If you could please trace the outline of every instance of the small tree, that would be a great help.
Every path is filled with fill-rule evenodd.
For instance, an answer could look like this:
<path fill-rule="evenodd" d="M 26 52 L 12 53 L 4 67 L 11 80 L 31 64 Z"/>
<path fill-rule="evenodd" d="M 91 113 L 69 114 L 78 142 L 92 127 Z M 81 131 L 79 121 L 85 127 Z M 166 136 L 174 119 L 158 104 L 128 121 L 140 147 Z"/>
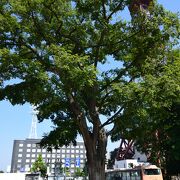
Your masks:
<path fill-rule="evenodd" d="M 37 159 L 33 164 L 31 170 L 31 172 L 36 173 L 40 173 L 41 177 L 45 177 L 47 172 L 47 167 L 43 160 L 42 155 L 40 154 Z"/>
<path fill-rule="evenodd" d="M 64 167 L 64 172 L 66 176 L 70 176 L 70 168 L 68 167 Z"/>
<path fill-rule="evenodd" d="M 84 172 L 82 172 L 84 171 L 79 168 L 76 168 L 74 176 L 76 177 L 80 177 L 85 176 Z"/>

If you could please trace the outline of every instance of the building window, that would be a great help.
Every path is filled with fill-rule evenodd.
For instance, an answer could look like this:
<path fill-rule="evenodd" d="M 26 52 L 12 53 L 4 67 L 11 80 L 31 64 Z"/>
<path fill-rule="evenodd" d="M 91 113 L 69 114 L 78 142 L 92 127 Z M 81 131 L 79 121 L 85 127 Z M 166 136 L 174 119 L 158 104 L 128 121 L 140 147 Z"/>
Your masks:
<path fill-rule="evenodd" d="M 30 157 L 30 154 L 26 154 L 26 157 Z"/>
<path fill-rule="evenodd" d="M 36 149 L 32 149 L 32 152 L 36 152 Z"/>
<path fill-rule="evenodd" d="M 29 168 L 29 164 L 26 164 L 25 167 L 26 169 Z"/>
<path fill-rule="evenodd" d="M 50 158 L 51 155 L 49 154 L 47 154 L 47 158 Z"/>
<path fill-rule="evenodd" d="M 31 159 L 32 164 L 34 161 L 35 163 L 35 159 Z"/>
<path fill-rule="evenodd" d="M 30 159 L 26 159 L 26 163 L 30 162 Z"/>
<path fill-rule="evenodd" d="M 82 145 L 79 147 L 82 149 L 85 147 Z"/>
<path fill-rule="evenodd" d="M 65 152 L 70 153 L 70 150 L 69 149 Z"/>
<path fill-rule="evenodd" d="M 76 153 L 79 153 L 79 150 L 76 150 Z"/>
<path fill-rule="evenodd" d="M 57 153 L 60 153 L 60 150 L 58 148 Z"/>
<path fill-rule="evenodd" d="M 32 154 L 33 159 L 35 156 L 35 154 Z"/>
<path fill-rule="evenodd" d="M 37 147 L 36 144 L 32 144 L 32 147 L 35 147 L 33 148 Z"/>
<path fill-rule="evenodd" d="M 53 148 L 52 153 L 56 153 L 56 150 L 54 149 Z"/>
<path fill-rule="evenodd" d="M 41 149 L 37 149 L 37 152 L 41 152 Z"/>
<path fill-rule="evenodd" d="M 32 149 L 27 149 L 27 152 L 30 152 L 31 150 Z"/>
<path fill-rule="evenodd" d="M 26 164 L 25 167 L 25 171 L 30 171 L 30 168 L 28 164 Z"/>
<path fill-rule="evenodd" d="M 22 159 L 18 159 L 18 162 L 22 162 Z"/>
<path fill-rule="evenodd" d="M 71 154 L 71 157 L 74 158 L 75 157 L 74 154 Z"/>
<path fill-rule="evenodd" d="M 23 147 L 23 144 L 19 144 L 19 147 Z"/>
<path fill-rule="evenodd" d="M 66 157 L 65 156 L 65 154 L 62 154 L 62 158 Z"/>
<path fill-rule="evenodd" d="M 27 144 L 27 147 L 31 147 L 31 144 Z"/>
<path fill-rule="evenodd" d="M 55 154 L 52 154 L 52 158 L 55 158 Z"/>
<path fill-rule="evenodd" d="M 42 154 L 43 159 L 46 155 L 47 154 Z"/>
<path fill-rule="evenodd" d="M 46 152 L 46 149 L 43 149 L 42 152 Z"/>
<path fill-rule="evenodd" d="M 19 149 L 19 152 L 22 152 L 23 150 L 24 149 Z"/>
<path fill-rule="evenodd" d="M 62 153 L 65 153 L 65 151 L 66 150 L 62 149 Z"/>
<path fill-rule="evenodd" d="M 22 154 L 18 154 L 18 157 L 22 157 Z"/>

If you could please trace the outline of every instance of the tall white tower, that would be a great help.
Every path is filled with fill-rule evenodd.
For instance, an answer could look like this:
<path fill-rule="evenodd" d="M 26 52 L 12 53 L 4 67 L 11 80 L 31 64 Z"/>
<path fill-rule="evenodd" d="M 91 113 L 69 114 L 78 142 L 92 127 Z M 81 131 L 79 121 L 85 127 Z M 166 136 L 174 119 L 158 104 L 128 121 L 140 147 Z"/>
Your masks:
<path fill-rule="evenodd" d="M 32 112 L 31 110 L 32 115 L 32 119 L 31 128 L 29 136 L 29 139 L 37 139 L 37 132 L 36 131 L 38 119 L 37 121 L 37 115 L 38 111 L 37 111 L 35 106 L 32 105 Z"/>

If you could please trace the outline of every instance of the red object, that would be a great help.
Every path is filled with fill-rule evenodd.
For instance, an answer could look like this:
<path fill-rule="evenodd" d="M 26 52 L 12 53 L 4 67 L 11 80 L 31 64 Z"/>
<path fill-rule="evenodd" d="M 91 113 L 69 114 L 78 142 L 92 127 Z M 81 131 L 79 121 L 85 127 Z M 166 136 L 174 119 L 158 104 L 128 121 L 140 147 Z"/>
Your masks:
<path fill-rule="evenodd" d="M 116 158 L 117 160 L 132 159 L 132 158 L 134 155 L 135 153 L 134 148 L 133 144 L 134 146 L 134 141 L 132 140 L 129 141 L 125 139 L 121 139 L 120 147 L 119 147 Z"/>
<path fill-rule="evenodd" d="M 144 10 L 148 9 L 148 8 L 153 2 L 153 0 L 131 0 L 131 2 L 129 6 L 129 9 L 131 13 L 134 13 L 140 10 L 141 9 L 146 9 Z"/>

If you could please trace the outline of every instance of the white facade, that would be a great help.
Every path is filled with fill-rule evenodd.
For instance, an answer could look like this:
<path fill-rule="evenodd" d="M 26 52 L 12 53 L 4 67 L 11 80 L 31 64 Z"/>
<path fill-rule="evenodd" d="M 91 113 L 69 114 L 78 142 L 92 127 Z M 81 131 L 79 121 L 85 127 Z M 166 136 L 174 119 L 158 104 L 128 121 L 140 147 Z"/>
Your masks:
<path fill-rule="evenodd" d="M 145 154 L 141 153 L 135 149 L 135 155 L 134 153 L 133 159 L 137 159 L 138 162 L 147 162 L 147 156 Z"/>
<path fill-rule="evenodd" d="M 0 180 L 25 180 L 25 173 L 0 173 Z"/>
<path fill-rule="evenodd" d="M 131 168 L 140 164 L 138 163 L 137 159 L 127 159 L 125 160 L 121 160 L 119 161 L 115 160 L 114 170 L 115 169 L 124 169 Z"/>

